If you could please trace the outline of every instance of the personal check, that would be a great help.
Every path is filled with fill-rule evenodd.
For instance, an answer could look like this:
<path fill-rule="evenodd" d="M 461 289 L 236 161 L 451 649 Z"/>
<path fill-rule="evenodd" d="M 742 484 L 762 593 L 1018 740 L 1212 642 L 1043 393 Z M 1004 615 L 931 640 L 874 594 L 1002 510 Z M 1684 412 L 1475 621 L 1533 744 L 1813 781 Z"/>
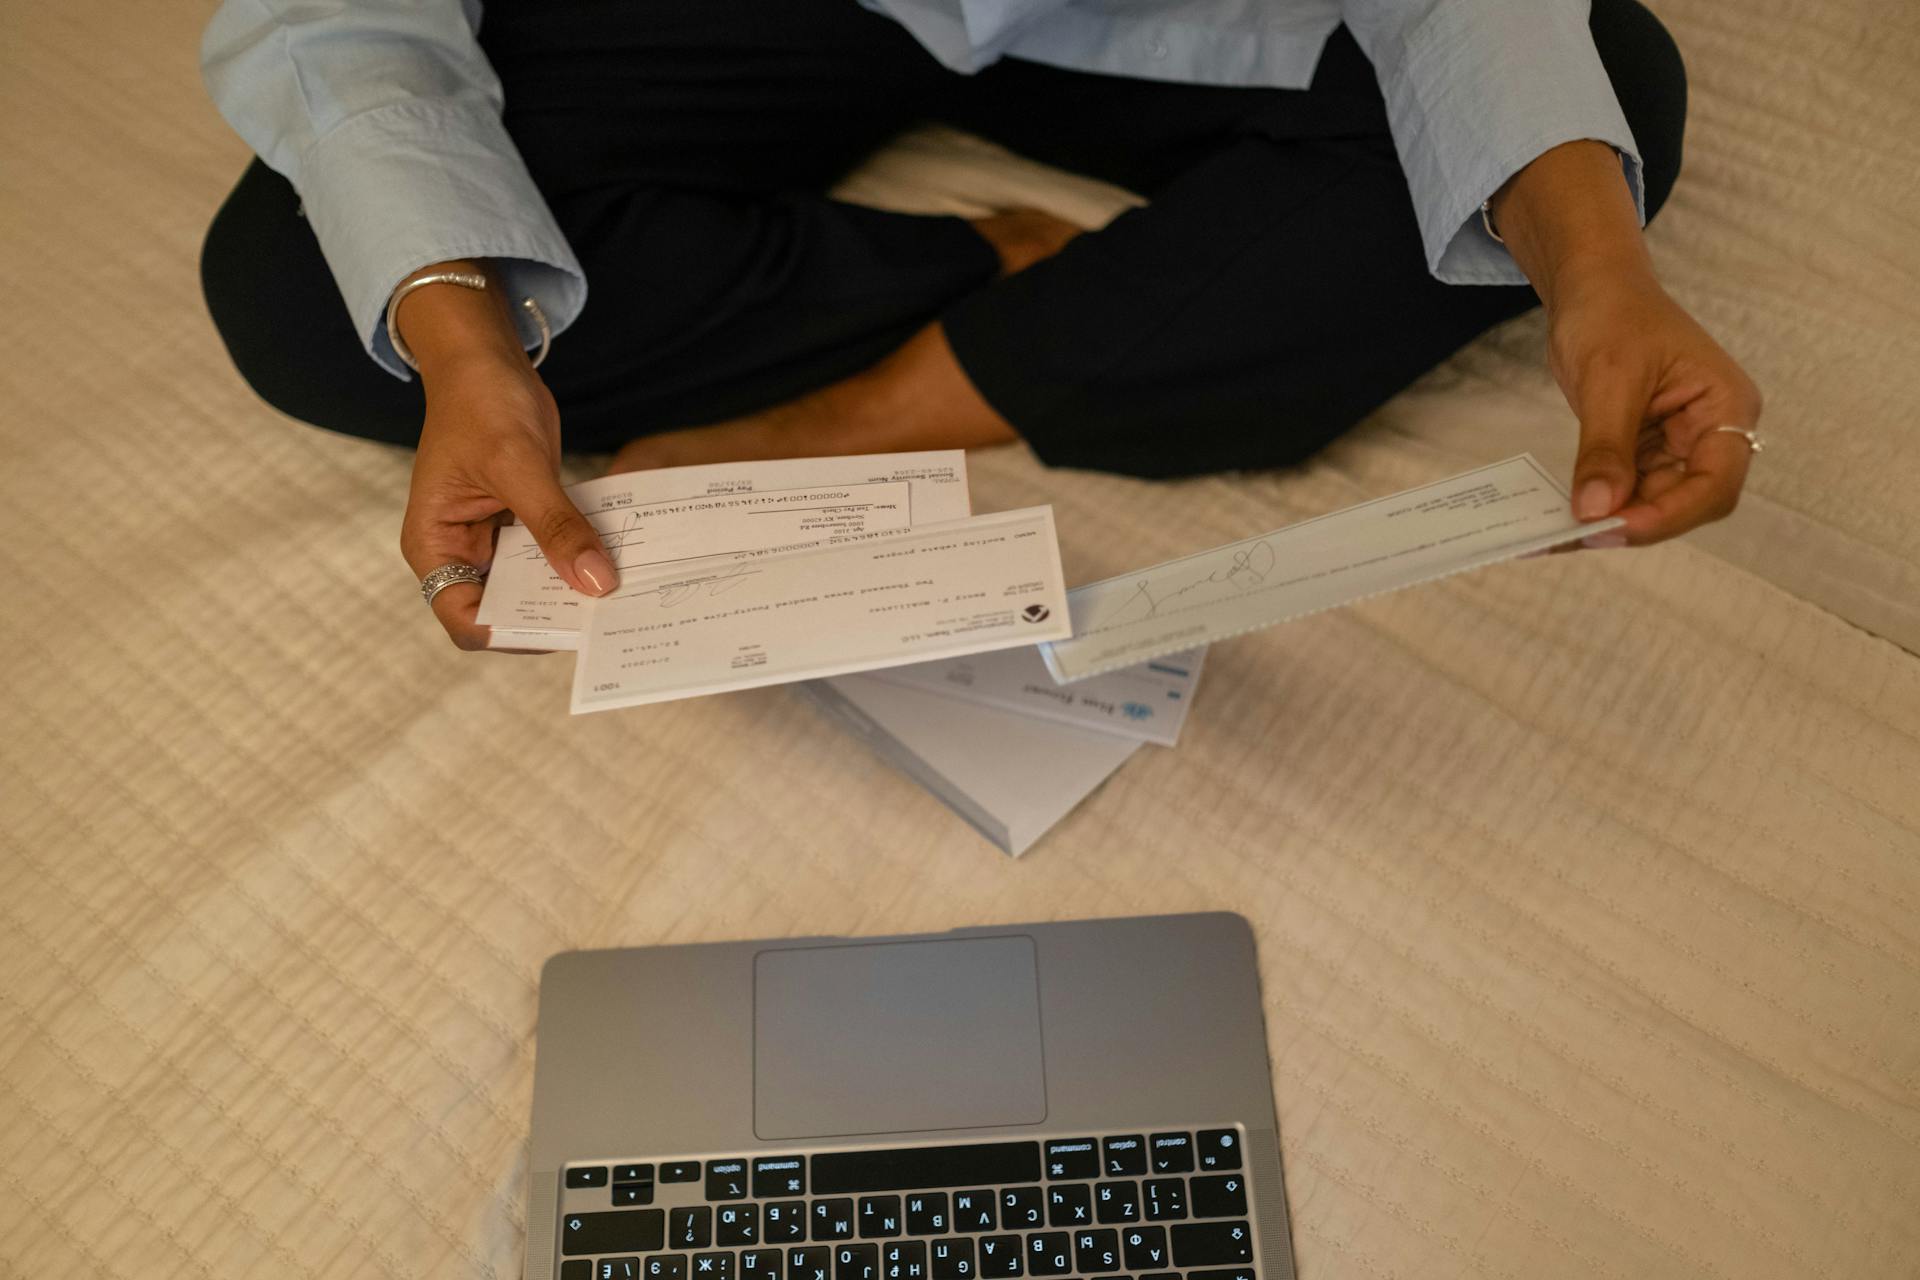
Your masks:
<path fill-rule="evenodd" d="M 690 571 L 631 580 L 620 595 L 597 600 L 588 611 L 575 671 L 571 710 L 580 713 L 809 679 L 1058 640 L 1070 634 L 1052 510 L 1041 506 L 906 531 L 853 535 L 830 547 L 789 554 L 740 553 Z"/>
<path fill-rule="evenodd" d="M 1470 472 L 1156 566 L 1078 588 L 1070 593 L 1073 638 L 1043 646 L 1041 653 L 1056 681 L 1069 683 L 1355 601 L 1562 544 L 1621 525 L 1619 518 L 1582 524 L 1570 514 L 1566 493 L 1532 456 L 1524 454 Z"/>
<path fill-rule="evenodd" d="M 774 551 L 826 544 L 842 537 L 964 518 L 970 512 L 963 452 L 930 452 L 719 464 L 618 474 L 570 486 L 568 495 L 599 532 L 623 578 L 650 570 L 663 572 L 731 553 Z M 495 648 L 575 649 L 588 600 L 551 571 L 527 527 L 515 524 L 501 529 L 477 620 L 492 628 Z"/>

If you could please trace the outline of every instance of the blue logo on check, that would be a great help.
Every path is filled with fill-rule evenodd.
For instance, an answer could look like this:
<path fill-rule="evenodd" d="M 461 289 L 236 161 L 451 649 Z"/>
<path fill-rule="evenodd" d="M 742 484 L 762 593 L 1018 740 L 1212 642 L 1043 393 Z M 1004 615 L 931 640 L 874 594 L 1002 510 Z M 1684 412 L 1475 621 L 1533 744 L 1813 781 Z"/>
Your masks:
<path fill-rule="evenodd" d="M 1153 707 L 1137 702 L 1128 702 L 1122 705 L 1123 712 L 1128 718 L 1136 721 L 1151 718 L 1154 714 Z"/>

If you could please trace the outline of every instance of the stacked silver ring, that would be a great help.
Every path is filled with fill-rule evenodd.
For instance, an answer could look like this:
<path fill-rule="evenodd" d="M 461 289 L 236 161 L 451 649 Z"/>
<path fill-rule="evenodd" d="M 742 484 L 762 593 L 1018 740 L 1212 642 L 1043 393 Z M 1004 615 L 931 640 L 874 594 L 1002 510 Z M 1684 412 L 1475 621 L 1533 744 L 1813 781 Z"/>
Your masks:
<path fill-rule="evenodd" d="M 1746 440 L 1752 454 L 1758 454 L 1764 451 L 1766 445 L 1757 430 L 1731 425 L 1723 425 L 1710 428 L 1707 434 L 1724 432 L 1740 435 Z"/>
<path fill-rule="evenodd" d="M 479 584 L 485 581 L 485 573 L 476 566 L 463 562 L 453 562 L 438 567 L 420 580 L 420 590 L 424 601 L 430 605 L 439 592 L 456 583 L 467 582 Z"/>

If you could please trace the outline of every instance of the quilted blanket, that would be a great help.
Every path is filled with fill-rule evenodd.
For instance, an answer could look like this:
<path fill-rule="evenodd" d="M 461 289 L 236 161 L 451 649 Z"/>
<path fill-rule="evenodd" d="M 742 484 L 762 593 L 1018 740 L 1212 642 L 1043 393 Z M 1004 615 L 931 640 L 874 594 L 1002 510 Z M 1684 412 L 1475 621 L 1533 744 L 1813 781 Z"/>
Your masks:
<path fill-rule="evenodd" d="M 517 1277 L 522 1266 L 527 1123 L 539 964 L 569 948 L 1232 908 L 1254 924 L 1301 1276 L 1906 1277 L 1920 1275 L 1920 477 L 1910 406 L 1919 400 L 1920 18 L 1865 0 L 1664 0 L 1695 85 L 1689 169 L 1651 240 L 1670 281 L 1768 389 L 1774 439 L 1739 515 L 1708 535 L 1653 550 L 1547 557 L 1458 578 L 1218 646 L 1180 748 L 1144 750 L 1021 862 L 1011 862 L 785 690 L 765 690 L 572 720 L 565 713 L 569 659 L 457 654 L 425 617 L 395 548 L 408 456 L 288 424 L 253 400 L 228 367 L 196 296 L 197 238 L 246 158 L 200 95 L 193 55 L 207 0 L 68 0 L 0 8 L 0 582 L 0 1274 L 23 1276 Z M 1070 581 L 1082 581 L 1410 486 L 1524 447 L 1563 463 L 1570 424 L 1540 366 L 1537 319 L 1487 337 L 1304 468 L 1161 484 L 1045 470 L 1017 448 L 976 457 L 976 509 L 1054 503 Z M 1128 198 L 936 132 L 878 156 L 846 193 L 907 208 L 1037 202 L 1095 223 Z"/>

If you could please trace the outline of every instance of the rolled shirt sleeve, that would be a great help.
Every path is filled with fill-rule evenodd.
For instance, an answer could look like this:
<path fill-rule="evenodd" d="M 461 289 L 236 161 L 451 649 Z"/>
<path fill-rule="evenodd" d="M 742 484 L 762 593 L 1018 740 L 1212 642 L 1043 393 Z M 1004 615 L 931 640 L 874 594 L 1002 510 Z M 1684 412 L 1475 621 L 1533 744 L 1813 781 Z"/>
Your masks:
<path fill-rule="evenodd" d="M 393 290 L 407 275 L 433 262 L 466 258 L 492 259 L 511 297 L 533 296 L 558 334 L 576 319 L 586 301 L 585 276 L 501 121 L 501 86 L 475 40 L 478 3 L 442 0 L 227 0 L 209 25 L 202 46 L 203 75 L 221 113 L 268 165 L 292 181 L 361 340 L 375 360 L 401 378 L 410 376 L 385 334 L 385 308 Z"/>
<path fill-rule="evenodd" d="M 1399 157 L 1409 182 L 1430 269 L 1442 282 L 1469 284 L 1524 284 L 1527 280 L 1504 248 L 1485 233 L 1479 207 L 1515 173 L 1547 150 L 1569 141 L 1598 140 L 1616 149 L 1643 224 L 1645 209 L 1640 155 L 1588 29 L 1589 0 L 1344 0 L 1344 19 L 1376 68 Z"/>

